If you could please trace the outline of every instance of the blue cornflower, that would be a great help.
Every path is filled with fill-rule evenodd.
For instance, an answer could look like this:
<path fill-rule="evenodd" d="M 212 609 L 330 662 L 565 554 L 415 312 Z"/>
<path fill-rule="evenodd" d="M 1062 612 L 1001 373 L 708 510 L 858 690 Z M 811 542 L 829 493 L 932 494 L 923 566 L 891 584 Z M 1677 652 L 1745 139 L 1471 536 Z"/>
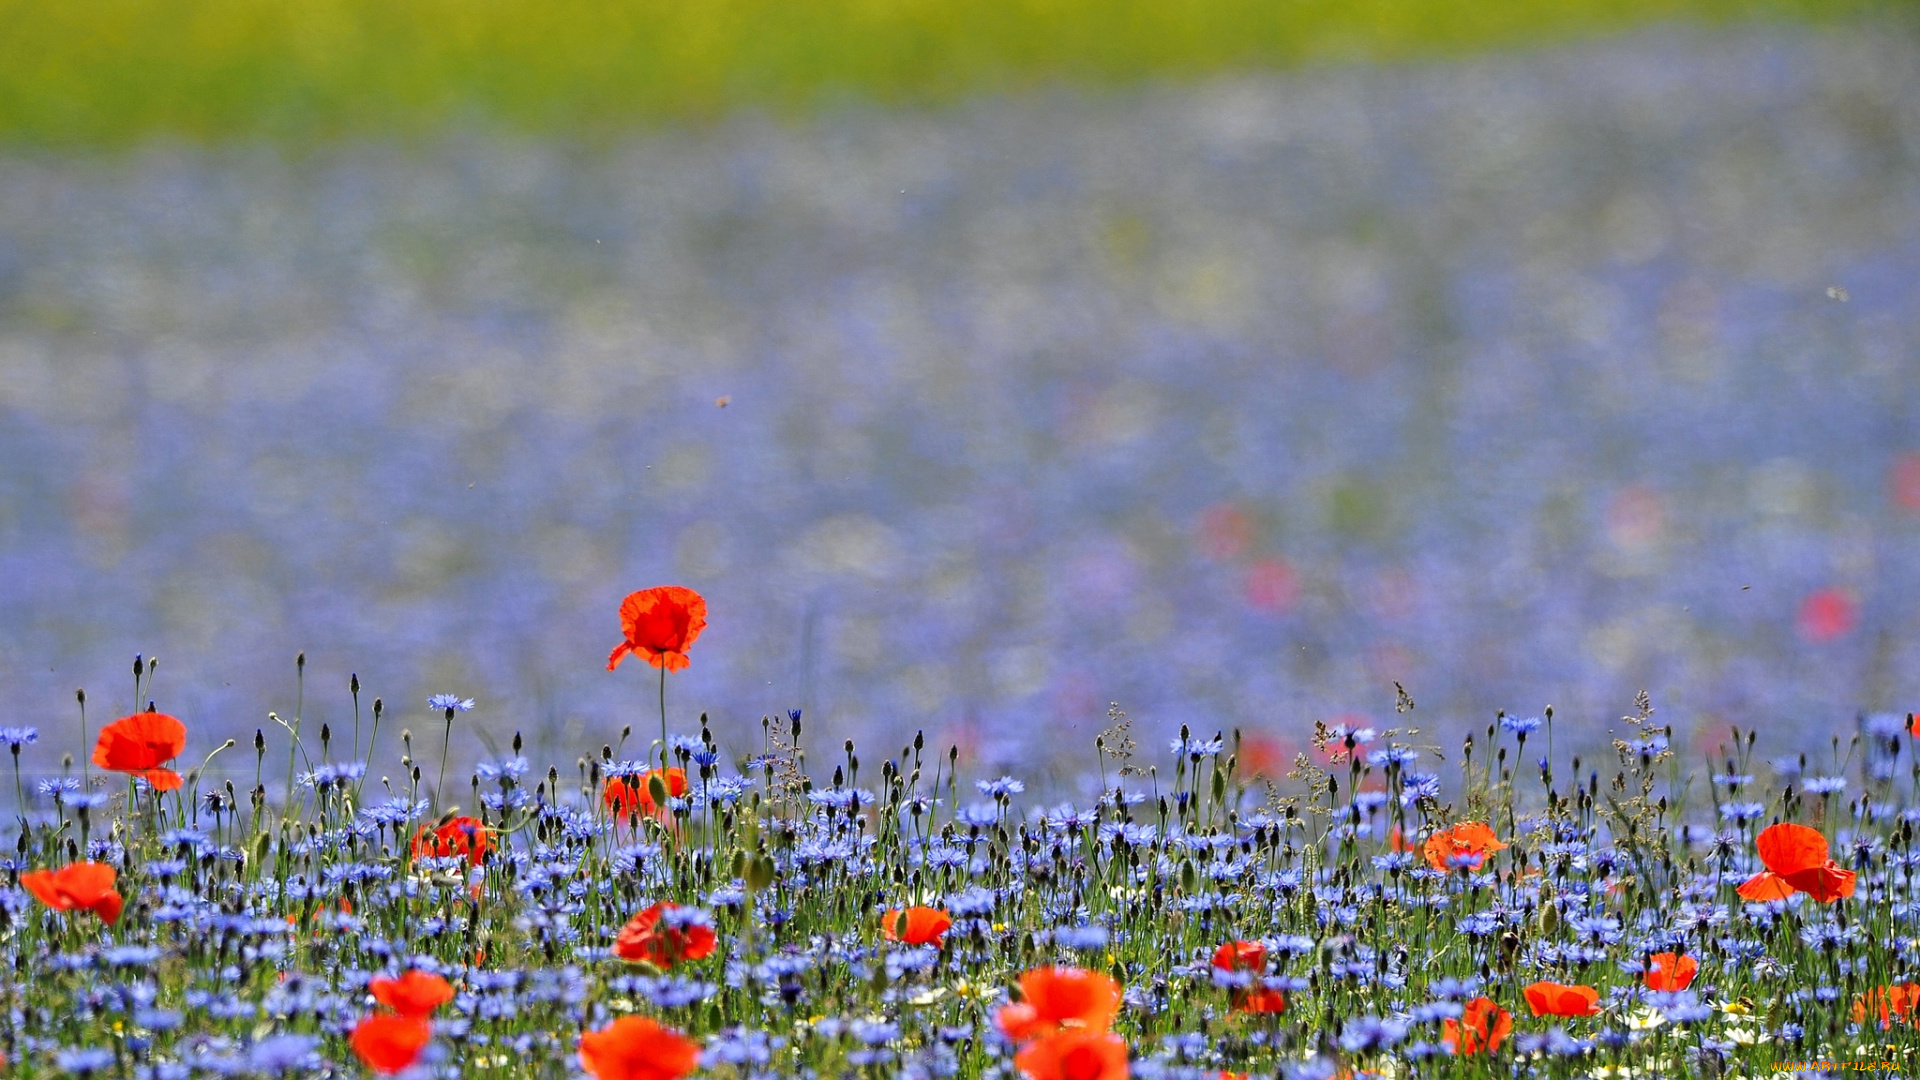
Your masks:
<path fill-rule="evenodd" d="M 996 903 L 995 894 L 989 890 L 975 886 L 958 893 L 949 894 L 946 899 L 947 910 L 955 917 L 974 917 L 983 916 L 991 913 Z"/>
<path fill-rule="evenodd" d="M 288 1034 L 266 1038 L 254 1044 L 248 1055 L 251 1070 L 278 1076 L 294 1070 L 306 1070 L 314 1057 L 319 1040 L 309 1036 Z"/>
<path fill-rule="evenodd" d="M 998 779 L 990 781 L 984 780 L 976 781 L 975 786 L 983 794 L 996 799 L 1003 799 L 1015 794 L 1023 793 L 1025 789 L 1022 781 L 1010 776 L 1003 776 Z"/>
<path fill-rule="evenodd" d="M 1388 1049 L 1400 1042 L 1406 1035 L 1407 1029 L 1405 1024 L 1397 1020 L 1370 1016 L 1362 1016 L 1351 1019 L 1343 1026 L 1339 1039 L 1340 1047 L 1350 1053 L 1365 1053 Z"/>
<path fill-rule="evenodd" d="M 63 1071 L 83 1076 L 109 1068 L 115 1063 L 115 1057 L 112 1051 L 104 1048 L 76 1048 L 59 1050 L 55 1056 L 56 1065 Z"/>
<path fill-rule="evenodd" d="M 1217 755 L 1224 752 L 1225 747 L 1223 738 L 1217 734 L 1211 739 L 1203 740 L 1188 738 L 1184 739 L 1178 738 L 1171 740 L 1169 744 L 1170 752 L 1176 755 L 1208 756 Z"/>
<path fill-rule="evenodd" d="M 1419 752 L 1409 747 L 1391 746 L 1384 749 L 1371 752 L 1365 757 L 1368 763 L 1375 766 L 1406 765 L 1418 760 Z"/>
<path fill-rule="evenodd" d="M 858 1020 L 851 1025 L 851 1033 L 859 1041 L 869 1046 L 879 1046 L 901 1038 L 901 1031 L 896 1023 L 881 1021 Z"/>
<path fill-rule="evenodd" d="M 702 1001 L 716 993 L 718 989 L 717 984 L 674 976 L 639 977 L 634 980 L 636 990 L 658 1008 L 680 1008 Z"/>
<path fill-rule="evenodd" d="M 1449 1019 L 1458 1019 L 1463 1013 L 1463 1007 L 1458 1001 L 1442 1000 L 1414 1006 L 1409 1013 L 1409 1020 L 1415 1023 L 1425 1023 Z"/>
<path fill-rule="evenodd" d="M 1543 1034 L 1523 1034 L 1516 1038 L 1515 1047 L 1520 1054 L 1527 1055 L 1538 1053 L 1550 1056 L 1575 1056 L 1585 1053 L 1592 1048 L 1592 1042 L 1571 1037 L 1562 1028 L 1555 1026 Z"/>
<path fill-rule="evenodd" d="M 873 793 L 865 789 L 841 788 L 830 788 L 823 790 L 817 790 L 807 793 L 808 800 L 815 805 L 831 806 L 837 809 L 847 809 L 872 804 L 876 798 Z"/>
<path fill-rule="evenodd" d="M 432 695 L 427 701 L 428 707 L 436 711 L 443 711 L 450 710 L 463 712 L 471 710 L 476 706 L 473 698 L 462 699 L 456 694 L 443 694 Z"/>
<path fill-rule="evenodd" d="M 1502 715 L 1499 722 L 1501 727 L 1505 730 L 1516 734 L 1523 738 L 1527 735 L 1539 729 L 1543 724 L 1543 718 L 1537 716 L 1533 717 L 1522 717 L 1510 715 Z"/>
<path fill-rule="evenodd" d="M 5 742 L 16 753 L 23 745 L 37 742 L 38 734 L 37 729 L 30 726 L 24 727 L 0 727 L 0 742 Z"/>
<path fill-rule="evenodd" d="M 1108 930 L 1104 927 L 1095 925 L 1056 929 L 1052 936 L 1055 943 L 1065 948 L 1080 950 L 1093 950 L 1105 948 L 1109 939 Z"/>
<path fill-rule="evenodd" d="M 366 772 L 364 763 L 356 762 L 331 763 L 320 765 L 299 777 L 299 783 L 305 787 L 316 788 L 358 780 Z"/>
<path fill-rule="evenodd" d="M 497 762 L 481 762 L 475 770 L 482 780 L 517 780 L 526 773 L 529 767 L 528 761 L 523 755 Z"/>
<path fill-rule="evenodd" d="M 1844 777 L 1808 776 L 1802 783 L 1803 790 L 1810 794 L 1821 795 L 1828 795 L 1844 791 L 1848 784 Z"/>
<path fill-rule="evenodd" d="M 1283 1066 L 1281 1075 L 1286 1080 L 1332 1080 L 1340 1071 L 1339 1061 L 1326 1057 L 1317 1056 Z"/>
<path fill-rule="evenodd" d="M 991 803 L 980 803 L 960 808 L 956 815 L 959 821 L 965 825 L 984 827 L 996 824 L 999 819 L 1000 812 L 997 806 Z"/>
<path fill-rule="evenodd" d="M 1719 811 L 1723 817 L 1736 822 L 1746 822 L 1760 817 L 1765 811 L 1765 804 L 1757 802 L 1726 802 L 1719 805 Z"/>
<path fill-rule="evenodd" d="M 1400 799 L 1402 806 L 1411 806 L 1424 799 L 1438 800 L 1441 793 L 1441 781 L 1437 775 L 1424 773 L 1405 773 Z"/>
<path fill-rule="evenodd" d="M 703 1064 L 726 1066 L 766 1065 L 770 1062 L 775 1048 L 783 1044 L 783 1040 L 770 1039 L 766 1033 L 743 1027 L 736 1027 L 721 1031 L 710 1038 L 702 1054 Z"/>

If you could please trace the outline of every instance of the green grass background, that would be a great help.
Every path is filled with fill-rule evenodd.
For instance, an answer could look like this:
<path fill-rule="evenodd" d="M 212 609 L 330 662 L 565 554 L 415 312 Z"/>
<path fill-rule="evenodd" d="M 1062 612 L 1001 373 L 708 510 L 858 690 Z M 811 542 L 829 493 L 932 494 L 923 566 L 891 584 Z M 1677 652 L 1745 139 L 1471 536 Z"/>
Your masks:
<path fill-rule="evenodd" d="M 114 146 L 156 134 L 199 140 L 262 138 L 297 141 L 343 136 L 419 134 L 454 124 L 593 137 L 641 125 L 705 119 L 747 107 L 788 113 L 849 99 L 935 104 L 965 95 L 1057 82 L 1088 85 L 1294 65 L 1320 59 L 1396 60 L 1556 42 L 1660 24 L 1716 24 L 1752 20 L 1828 22 L 1906 8 L 1879 0 L 1002 0 L 394 0 L 0 0 L 0 141 Z"/>

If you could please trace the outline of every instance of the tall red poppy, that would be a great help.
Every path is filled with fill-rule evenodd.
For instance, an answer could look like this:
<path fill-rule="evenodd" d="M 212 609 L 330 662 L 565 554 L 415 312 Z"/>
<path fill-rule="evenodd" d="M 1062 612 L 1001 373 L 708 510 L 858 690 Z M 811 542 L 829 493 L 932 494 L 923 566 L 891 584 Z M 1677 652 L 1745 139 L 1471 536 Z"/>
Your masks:
<path fill-rule="evenodd" d="M 1067 1030 L 1033 1041 L 1018 1052 L 1014 1064 L 1031 1080 L 1125 1080 L 1129 1076 L 1127 1044 L 1119 1035 L 1097 1031 Z"/>
<path fill-rule="evenodd" d="M 1003 1033 L 1017 1042 L 1043 1037 L 1064 1029 L 1076 1029 L 1095 1033 L 1107 1031 L 1118 1013 L 1122 998 L 1120 985 L 1107 975 L 1085 969 L 1061 967 L 1028 970 L 1020 977 L 1021 1001 L 1001 1008 L 995 1018 Z"/>
<path fill-rule="evenodd" d="M 369 980 L 368 989 L 376 1001 L 399 1015 L 423 1019 L 431 1016 L 436 1009 L 453 998 L 454 992 L 450 983 L 439 975 L 418 970 L 409 970 L 398 978 L 378 977 Z"/>
<path fill-rule="evenodd" d="M 116 871 L 111 865 L 83 861 L 55 870 L 37 870 L 20 875 L 20 885 L 50 908 L 59 911 L 83 910 L 90 911 L 107 924 L 116 923 L 125 902 L 115 887 Z"/>
<path fill-rule="evenodd" d="M 676 1080 L 692 1072 L 698 1064 L 700 1049 L 697 1043 L 649 1018 L 629 1015 L 620 1017 L 601 1029 L 581 1033 L 578 1050 L 581 1067 L 598 1080 Z"/>
<path fill-rule="evenodd" d="M 1865 1023 L 1870 1005 L 1877 1013 L 1880 1028 L 1889 1028 L 1894 1019 L 1912 1020 L 1916 1009 L 1920 1004 L 1920 984 L 1907 983 L 1878 987 L 1863 995 L 1857 995 L 1852 1006 L 1852 1018 L 1855 1023 Z"/>
<path fill-rule="evenodd" d="M 412 853 L 414 857 L 467 858 L 472 865 L 480 866 L 494 845 L 493 832 L 476 818 L 469 816 L 459 816 L 431 829 L 423 825 L 413 840 Z"/>
<path fill-rule="evenodd" d="M 946 910 L 914 905 L 906 909 L 891 909 L 883 914 L 881 923 L 882 933 L 886 939 L 916 945 L 941 945 L 944 933 L 952 926 L 952 917 Z"/>
<path fill-rule="evenodd" d="M 1212 954 L 1211 965 L 1215 968 L 1226 971 L 1247 971 L 1258 975 L 1265 972 L 1266 965 L 1266 948 L 1261 942 L 1236 940 L 1222 945 Z M 1252 1013 L 1280 1013 L 1286 1009 L 1286 1000 L 1282 992 L 1264 986 L 1256 985 L 1251 987 L 1234 989 L 1230 997 L 1233 1011 Z"/>
<path fill-rule="evenodd" d="M 1667 952 L 1650 956 L 1644 976 L 1644 983 L 1648 989 L 1658 992 L 1675 992 L 1685 990 L 1691 984 L 1698 970 L 1698 962 L 1694 957 Z"/>
<path fill-rule="evenodd" d="M 1829 856 L 1828 841 L 1818 830 L 1792 823 L 1779 823 L 1764 829 L 1756 839 L 1756 849 L 1766 869 L 1750 878 L 1737 889 L 1738 894 L 1745 899 L 1755 901 L 1783 899 L 1797 891 L 1806 893 L 1818 902 L 1826 903 L 1853 895 L 1856 883 L 1856 873 L 1841 868 Z"/>
<path fill-rule="evenodd" d="M 1443 1025 L 1442 1041 L 1452 1053 L 1463 1055 L 1494 1052 L 1512 1031 L 1511 1015 L 1489 998 L 1482 996 L 1469 1001 L 1459 1019 L 1446 1019 Z"/>
<path fill-rule="evenodd" d="M 367 1067 L 383 1076 L 398 1073 L 413 1065 L 432 1036 L 430 1025 L 425 1019 L 397 1014 L 380 1014 L 365 1018 L 354 1028 L 349 1041 L 355 1053 Z"/>
<path fill-rule="evenodd" d="M 1266 963 L 1266 948 L 1261 942 L 1236 940 L 1222 945 L 1214 953 L 1211 960 L 1211 967 L 1227 971 L 1251 971 L 1257 973 L 1264 972 Z"/>
<path fill-rule="evenodd" d="M 631 962 L 646 962 L 663 969 L 669 969 L 682 962 L 701 959 L 711 954 L 716 946 L 716 935 L 711 927 L 697 923 L 684 926 L 670 925 L 665 917 L 680 906 L 661 900 L 634 916 L 620 931 L 614 948 L 615 956 Z"/>
<path fill-rule="evenodd" d="M 1523 993 L 1534 1016 L 1576 1017 L 1592 1015 L 1598 1011 L 1598 990 L 1584 985 L 1567 985 L 1541 980 L 1526 986 Z"/>
<path fill-rule="evenodd" d="M 179 788 L 183 781 L 179 774 L 163 766 L 184 752 L 187 729 L 176 717 L 153 711 L 144 711 L 120 718 L 101 730 L 92 755 L 92 762 L 103 769 L 128 773 L 144 780 L 157 791 L 170 791 Z"/>
<path fill-rule="evenodd" d="M 686 651 L 706 626 L 707 610 L 705 601 L 696 591 L 679 586 L 660 586 L 632 593 L 624 599 L 620 612 L 625 640 L 611 651 L 607 670 L 614 670 L 629 653 L 641 656 L 652 666 L 672 671 L 684 669 L 690 662 Z"/>
<path fill-rule="evenodd" d="M 1462 867 L 1475 870 L 1480 868 L 1486 856 L 1507 847 L 1485 823 L 1465 822 L 1430 835 L 1423 845 L 1423 854 L 1429 865 L 1435 870 L 1446 871 Z"/>
<path fill-rule="evenodd" d="M 663 809 L 655 806 L 650 790 L 650 781 L 656 776 L 661 777 L 667 795 L 675 799 L 684 796 L 688 788 L 688 779 L 684 768 L 671 767 L 663 770 L 651 769 L 636 776 L 618 776 L 608 778 L 603 791 L 603 801 L 608 810 L 620 821 L 637 812 L 650 816 Z"/>

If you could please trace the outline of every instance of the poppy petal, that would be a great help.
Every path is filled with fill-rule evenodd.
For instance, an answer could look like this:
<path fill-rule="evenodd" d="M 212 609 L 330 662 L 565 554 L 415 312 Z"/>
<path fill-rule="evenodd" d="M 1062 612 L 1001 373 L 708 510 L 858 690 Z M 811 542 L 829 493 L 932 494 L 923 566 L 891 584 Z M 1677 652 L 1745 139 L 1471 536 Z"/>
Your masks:
<path fill-rule="evenodd" d="M 1755 842 L 1756 850 L 1768 870 L 1783 876 L 1823 866 L 1829 859 L 1829 848 L 1827 840 L 1818 830 L 1792 823 L 1778 823 L 1760 832 Z"/>
<path fill-rule="evenodd" d="M 1755 902 L 1781 900 L 1791 896 L 1795 890 L 1785 879 L 1771 871 L 1763 871 L 1750 878 L 1737 888 L 1737 894 L 1746 900 Z"/>

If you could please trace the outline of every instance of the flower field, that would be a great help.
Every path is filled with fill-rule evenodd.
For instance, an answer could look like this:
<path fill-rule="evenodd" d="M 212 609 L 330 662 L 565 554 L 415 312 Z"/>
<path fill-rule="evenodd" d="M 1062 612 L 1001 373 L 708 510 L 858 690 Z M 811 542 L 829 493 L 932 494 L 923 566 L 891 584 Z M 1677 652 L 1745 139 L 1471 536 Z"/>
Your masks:
<path fill-rule="evenodd" d="M 403 732 L 400 761 L 370 758 L 387 709 L 351 681 L 352 727 L 285 719 L 254 733 L 202 731 L 159 708 L 154 664 L 135 659 L 133 711 L 100 727 L 76 768 L 27 787 L 16 766 L 33 728 L 0 729 L 15 758 L 18 842 L 1 895 L 5 1053 L 12 1076 L 153 1077 L 388 1075 L 672 1080 L 680 1076 L 1028 1077 L 1035 1080 L 1256 1076 L 1750 1076 L 1834 1062 L 1902 1072 L 1912 1064 L 1916 955 L 1913 827 L 1920 774 L 1902 725 L 1882 722 L 1822 759 L 1759 765 L 1756 733 L 1732 729 L 1708 761 L 1682 761 L 1644 693 L 1604 761 L 1555 753 L 1554 717 L 1500 716 L 1458 746 L 1432 746 L 1404 691 L 1391 728 L 1316 727 L 1291 765 L 1256 753 L 1238 734 L 1183 731 L 1171 746 L 1143 744 L 1118 706 L 1086 755 L 1102 794 L 1071 804 L 1025 799 L 1021 778 L 960 776 L 956 752 L 926 743 L 867 749 L 811 728 L 798 710 L 764 720 L 752 746 L 727 746 L 673 718 L 668 673 L 691 665 L 707 607 L 693 590 L 660 586 L 627 597 L 611 666 L 631 658 L 660 699 L 659 739 L 626 731 L 572 762 L 534 763 L 515 752 L 462 778 L 445 773 L 448 745 L 466 738 L 472 700 L 436 696 L 440 730 Z M 251 757 L 252 784 L 208 780 L 217 756 Z"/>

